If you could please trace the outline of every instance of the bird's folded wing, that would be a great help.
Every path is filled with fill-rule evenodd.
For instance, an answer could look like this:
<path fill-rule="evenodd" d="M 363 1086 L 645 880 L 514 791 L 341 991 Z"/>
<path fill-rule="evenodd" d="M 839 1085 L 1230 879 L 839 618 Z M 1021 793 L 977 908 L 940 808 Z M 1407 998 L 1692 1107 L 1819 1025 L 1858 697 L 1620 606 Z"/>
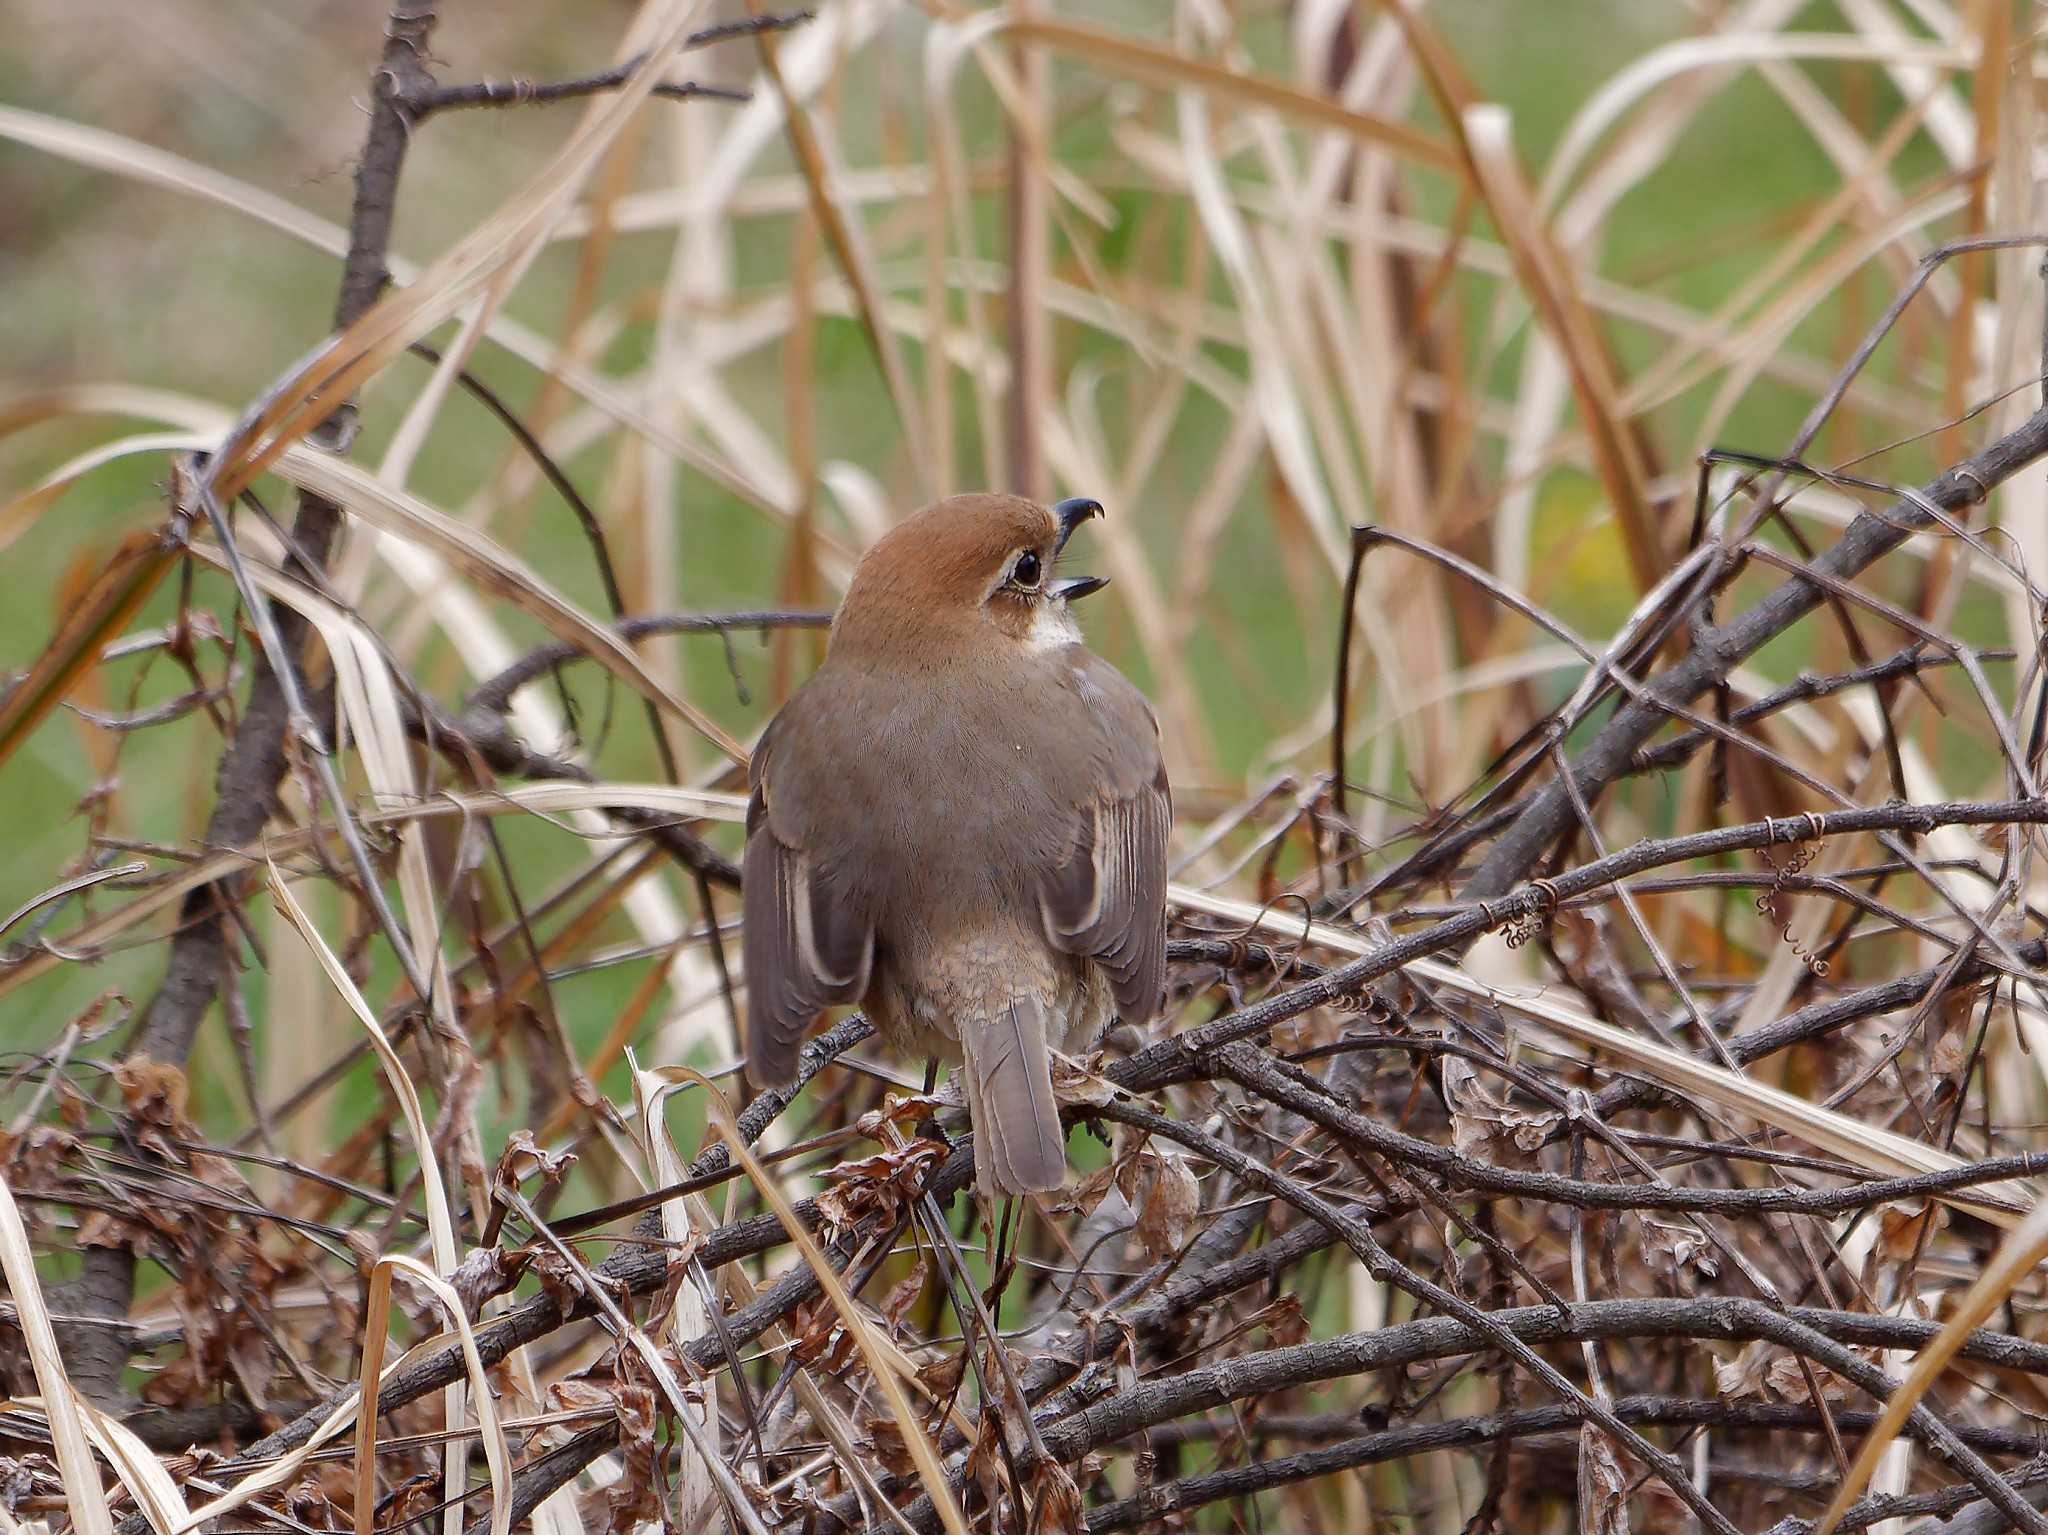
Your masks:
<path fill-rule="evenodd" d="M 820 1012 L 830 1005 L 857 1001 L 867 989 L 874 941 L 870 928 L 812 877 L 811 861 L 804 851 L 781 842 L 767 817 L 762 789 L 758 782 L 750 804 L 743 867 L 743 951 L 747 997 L 747 1047 L 749 1075 L 761 1086 L 786 1087 L 794 1081 L 802 1037 Z"/>
<path fill-rule="evenodd" d="M 1079 810 L 1072 847 L 1065 858 L 1039 878 L 1040 914 L 1047 940 L 1058 950 L 1095 959 L 1109 978 L 1120 1017 L 1138 1023 L 1156 1016 L 1163 1005 L 1167 842 L 1171 813 L 1170 788 L 1154 747 L 1151 779 L 1127 794 L 1105 791 Z"/>

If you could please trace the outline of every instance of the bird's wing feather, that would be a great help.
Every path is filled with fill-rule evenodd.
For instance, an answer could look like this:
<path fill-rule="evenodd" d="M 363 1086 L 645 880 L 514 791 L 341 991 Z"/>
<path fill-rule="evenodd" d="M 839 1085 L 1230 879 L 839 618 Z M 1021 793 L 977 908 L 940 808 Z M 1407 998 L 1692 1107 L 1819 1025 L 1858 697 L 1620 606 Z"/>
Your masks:
<path fill-rule="evenodd" d="M 1059 951 L 1095 959 L 1109 978 L 1120 1016 L 1137 1023 L 1153 1018 L 1163 1006 L 1167 840 L 1171 817 L 1171 793 L 1160 751 L 1157 723 L 1138 691 L 1106 663 L 1088 656 L 1083 674 L 1091 728 L 1098 732 L 1088 785 L 1077 793 L 1072 832 L 1065 854 L 1039 880 L 1040 914 L 1047 940 Z"/>
<path fill-rule="evenodd" d="M 826 883 L 813 878 L 810 852 L 783 840 L 767 810 L 774 769 L 765 739 L 756 757 L 743 864 L 743 953 L 747 991 L 747 1056 L 750 1076 L 762 1086 L 786 1087 L 795 1079 L 798 1052 L 807 1029 L 825 1007 L 858 1000 L 867 988 L 873 953 L 873 932 L 867 923 L 836 899 Z"/>

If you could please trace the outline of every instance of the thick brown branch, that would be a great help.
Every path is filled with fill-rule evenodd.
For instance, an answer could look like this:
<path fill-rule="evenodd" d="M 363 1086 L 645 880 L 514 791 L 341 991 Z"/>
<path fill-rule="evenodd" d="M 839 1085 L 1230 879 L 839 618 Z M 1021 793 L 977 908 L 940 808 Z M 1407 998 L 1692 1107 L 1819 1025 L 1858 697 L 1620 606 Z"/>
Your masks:
<path fill-rule="evenodd" d="M 383 50 L 372 84 L 370 123 L 356 177 L 350 236 L 335 313 L 337 329 L 351 324 L 373 304 L 384 283 L 399 176 L 410 137 L 400 98 L 426 76 L 427 44 L 437 16 L 434 0 L 399 0 L 390 11 Z M 215 800 L 204 838 L 208 846 L 243 846 L 255 841 L 274 810 L 276 792 L 287 767 L 288 704 L 286 691 L 259 652 L 246 708 L 216 776 Z M 224 894 L 204 886 L 187 897 L 162 982 L 145 1011 L 130 1054 L 182 1066 L 221 977 L 228 971 Z M 60 1339 L 73 1384 L 92 1399 L 117 1401 L 127 1356 L 127 1334 L 117 1329 L 83 1325 L 64 1329 Z M 63 1308 L 85 1316 L 111 1319 L 125 1314 L 132 1294 L 135 1258 L 123 1247 L 87 1249 L 78 1278 L 65 1288 Z M 301 557 L 317 567 L 327 560 L 342 521 L 339 507 L 308 492 L 300 498 L 291 538 Z M 307 624 L 295 611 L 277 613 L 277 636 L 286 654 L 299 655 Z M 350 407 L 344 407 L 315 434 L 328 447 L 340 450 L 351 433 Z"/>
<path fill-rule="evenodd" d="M 1367 984 L 1410 963 L 1460 946 L 1480 934 L 1549 909 L 1550 901 L 1569 899 L 1656 867 L 1736 851 L 1860 832 L 1925 832 L 1946 824 L 2048 824 L 2048 798 L 1966 804 L 1886 805 L 1785 819 L 1772 819 L 1638 844 L 1559 874 L 1542 890 L 1530 886 L 1501 897 L 1474 903 L 1467 911 L 1390 942 L 1307 983 L 1149 1046 L 1119 1065 L 1112 1075 L 1120 1085 L 1140 1091 L 1179 1079 L 1191 1060 L 1204 1051 L 1254 1036 L 1315 1008 L 1359 993 Z"/>
<path fill-rule="evenodd" d="M 1685 657 L 1649 683 L 1644 697 L 1627 702 L 1570 763 L 1570 780 L 1589 803 L 1629 767 L 1640 747 L 1679 709 L 1726 679 L 1733 669 L 1820 604 L 1826 594 L 1822 582 L 1795 576 L 1730 622 L 1700 629 Z M 1990 491 L 2048 452 L 2048 410 L 2042 410 L 2013 431 L 1879 513 L 1862 513 L 1812 566 L 1820 576 L 1846 582 L 1915 533 L 1936 525 L 1935 512 L 1951 513 L 1984 501 Z M 1573 823 L 1570 790 L 1561 778 L 1545 787 L 1490 849 L 1462 894 L 1470 900 L 1491 900 L 1509 891 Z"/>
<path fill-rule="evenodd" d="M 1238 1498 L 1349 1469 L 1441 1450 L 1474 1449 L 1539 1434 L 1576 1433 L 1579 1418 L 1565 1406 L 1550 1406 L 1419 1424 L 1359 1436 L 1289 1455 L 1257 1458 L 1241 1466 L 1179 1479 L 1089 1510 L 1086 1527 L 1090 1535 L 1128 1528 L 1229 1498 Z M 1784 1404 L 1637 1396 L 1616 1400 L 1615 1415 L 1629 1424 L 1742 1431 L 1821 1433 L 1823 1420 L 1814 1409 Z M 2028 1456 L 2040 1447 L 2035 1435 L 2008 1430 L 1960 1428 L 1957 1436 L 1976 1450 Z M 1874 1425 L 1878 1415 L 1869 1410 L 1837 1411 L 1833 1415 L 1839 1430 L 1861 1434 Z"/>

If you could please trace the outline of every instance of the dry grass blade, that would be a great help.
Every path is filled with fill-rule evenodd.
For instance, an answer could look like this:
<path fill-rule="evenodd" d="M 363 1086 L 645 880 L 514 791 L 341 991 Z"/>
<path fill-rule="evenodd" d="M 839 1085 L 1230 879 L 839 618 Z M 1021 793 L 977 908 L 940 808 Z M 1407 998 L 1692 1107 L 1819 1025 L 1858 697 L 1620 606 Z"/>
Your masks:
<path fill-rule="evenodd" d="M 374 1535 L 377 1505 L 375 1443 L 378 1412 L 378 1387 L 386 1345 L 393 1276 L 402 1273 L 428 1291 L 446 1314 L 460 1342 L 493 1491 L 489 1535 L 508 1535 L 511 1523 L 511 1451 L 497 1414 L 493 1391 L 461 1298 L 453 1288 L 424 1265 L 402 1254 L 389 1254 L 377 1261 L 370 1274 L 364 1316 L 362 1371 L 370 1386 L 361 1393 L 355 1439 L 356 1474 L 355 1517 L 356 1535 Z M 459 1501 L 451 1511 L 459 1528 Z M 451 1494 L 461 1484 L 451 1483 Z"/>
<path fill-rule="evenodd" d="M 166 1535 L 185 1527 L 191 1519 L 190 1509 L 176 1481 L 161 1459 L 121 1422 L 83 1399 L 77 1402 L 85 1432 L 118 1475 L 153 1531 Z"/>
<path fill-rule="evenodd" d="M 791 91 L 779 65 L 779 40 L 768 30 L 755 34 L 763 69 L 782 100 L 790 141 L 810 190 L 813 212 L 854 292 L 858 313 L 875 353 L 904 439 L 905 453 L 928 494 L 930 489 L 927 436 L 916 396 L 893 329 L 881 319 L 881 294 L 857 215 L 845 205 L 837 193 L 835 169 L 806 109 Z M 756 16 L 762 13 L 758 0 L 749 0 L 749 10 Z"/>
<path fill-rule="evenodd" d="M 760 1165 L 719 1087 L 701 1073 L 685 1066 L 650 1068 L 648 1073 L 665 1082 L 693 1084 L 704 1088 L 708 1116 L 726 1142 L 730 1152 L 798 1248 L 864 1358 L 889 1407 L 901 1436 L 948 1535 L 969 1535 L 969 1527 L 953 1495 L 950 1483 L 879 1334 L 871 1326 L 859 1302 L 847 1290 L 838 1272 L 818 1246 L 775 1179 Z"/>
<path fill-rule="evenodd" d="M 361 621 L 310 590 L 265 567 L 245 562 L 247 573 L 266 594 L 295 608 L 318 630 L 329 654 L 340 716 L 353 740 L 372 790 L 380 803 L 408 803 L 418 799 L 412 756 L 395 679 L 378 642 Z M 419 823 L 409 822 L 400 828 L 399 886 L 411 942 L 412 973 L 429 979 L 428 1001 L 445 1029 L 457 1030 L 438 938 L 440 915 Z"/>
<path fill-rule="evenodd" d="M 1335 130 L 1365 142 L 1384 145 L 1417 162 L 1447 170 L 1457 168 L 1457 153 L 1448 145 L 1400 122 L 1347 108 L 1324 97 L 1194 57 L 1135 36 L 1090 24 L 1033 15 L 1013 17 L 1004 30 L 1017 41 L 1040 43 L 1157 86 L 1199 89 L 1221 98 L 1272 110 L 1305 125 Z"/>
<path fill-rule="evenodd" d="M 686 1165 L 669 1134 L 663 1111 L 663 1098 L 677 1088 L 642 1071 L 628 1049 L 636 1113 L 635 1131 L 647 1170 L 648 1187 L 667 1187 L 683 1182 Z M 722 1430 L 714 1401 L 707 1401 L 698 1417 L 697 1430 L 681 1466 L 678 1519 L 685 1524 L 713 1515 L 719 1489 L 711 1465 L 694 1448 L 700 1442 L 717 1455 Z M 680 1253 L 714 1226 L 707 1203 L 698 1195 L 690 1200 L 670 1199 L 660 1205 L 663 1237 Z M 706 1300 L 696 1285 L 685 1280 L 670 1306 L 665 1332 L 679 1345 L 711 1333 Z"/>
<path fill-rule="evenodd" d="M 674 693 L 649 672 L 644 662 L 607 627 L 564 598 L 521 560 L 488 537 L 348 462 L 296 446 L 283 455 L 276 467 L 283 476 L 341 505 L 381 530 L 424 546 L 466 574 L 474 583 L 528 611 L 558 638 L 580 647 L 647 699 L 687 722 L 733 762 L 745 763 L 746 751 L 703 712 Z"/>
<path fill-rule="evenodd" d="M 272 898 L 315 956 L 331 984 L 366 1031 L 394 1097 L 398 1100 L 417 1161 L 435 1265 L 442 1275 L 454 1275 L 460 1260 L 456 1213 L 441 1175 L 439 1154 L 412 1081 L 380 1023 L 347 972 L 296 901 L 274 863 L 265 864 Z M 444 1452 L 444 1473 L 449 1487 L 460 1485 L 467 1458 L 466 1445 L 452 1440 Z M 463 1422 L 465 1403 L 461 1385 L 451 1385 L 442 1393 L 449 1428 Z M 442 1522 L 447 1535 L 460 1535 L 460 1504 L 450 1504 Z M 477 1403 L 480 1415 L 491 1410 L 486 1402 Z"/>
<path fill-rule="evenodd" d="M 157 422 L 195 432 L 223 429 L 228 415 L 222 407 L 189 394 L 118 383 L 80 383 L 23 391 L 0 400 L 0 439 L 48 421 L 106 416 L 125 417 Z"/>
<path fill-rule="evenodd" d="M 82 1404 L 71 1387 L 57 1344 L 35 1265 L 35 1259 L 8 1180 L 0 1176 L 0 1274 L 6 1280 L 47 1417 L 73 1527 L 81 1535 L 112 1535 L 113 1519 L 81 1415 Z"/>
<path fill-rule="evenodd" d="M 657 784 L 590 784 L 541 782 L 509 785 L 497 790 L 440 793 L 419 802 L 364 810 L 357 819 L 364 826 L 396 826 L 417 820 L 634 808 L 686 820 L 743 821 L 746 799 L 735 794 Z M 281 856 L 314 848 L 335 835 L 332 826 L 277 833 L 261 844 L 218 854 L 183 868 L 120 909 L 68 932 L 56 948 L 37 951 L 0 971 L 0 995 L 44 973 L 67 956 L 93 951 L 151 916 L 167 910 L 192 891 L 247 869 L 267 855 Z"/>
<path fill-rule="evenodd" d="M 68 605 L 54 635 L 28 672 L 0 701 L 0 765 L 4 765 L 35 728 L 96 662 L 103 647 L 133 617 L 175 563 L 178 551 L 175 541 L 161 533 L 135 533 L 122 541 L 78 601 Z"/>
<path fill-rule="evenodd" d="M 141 433 L 95 447 L 65 463 L 0 506 L 0 551 L 28 531 L 67 492 L 93 470 L 133 455 L 153 455 L 190 448 L 210 424 L 216 428 L 226 419 L 224 413 L 216 413 L 205 422 L 177 433 Z"/>
<path fill-rule="evenodd" d="M 0 107 L 0 137 L 107 172 L 210 201 L 235 210 L 341 257 L 347 249 L 348 239 L 344 230 L 248 183 L 136 139 L 100 128 L 8 105 Z"/>
<path fill-rule="evenodd" d="M 1884 1406 L 1822 1518 L 1813 1527 L 1813 1535 L 1830 1535 L 1869 1483 L 1881 1460 L 1915 1407 L 1921 1402 L 1976 1328 L 1980 1327 L 2030 1279 L 2048 1254 L 2048 1199 L 2038 1203 L 2006 1237 L 1980 1275 L 1953 1307 L 1939 1334 L 1914 1357 L 1912 1365 Z"/>
<path fill-rule="evenodd" d="M 441 1175 L 434 1142 L 416 1088 L 384 1029 L 341 963 L 301 907 L 274 863 L 266 863 L 267 884 L 277 905 L 317 959 L 335 990 L 365 1030 L 410 1134 L 424 1190 L 424 1203 L 436 1263 L 444 1274 L 452 1273 L 460 1261 L 455 1218 Z"/>
<path fill-rule="evenodd" d="M 1641 446 L 1618 402 L 1621 390 L 1613 358 L 1584 303 L 1562 255 L 1539 220 L 1515 154 L 1508 116 L 1496 106 L 1470 108 L 1462 124 L 1476 179 L 1521 272 L 1525 294 L 1540 313 L 1567 362 L 1584 425 L 1592 438 L 1595 462 L 1612 511 L 1621 528 L 1639 590 L 1649 590 L 1664 575 L 1667 562 L 1656 531 Z"/>
<path fill-rule="evenodd" d="M 112 879 L 128 878 L 146 872 L 148 865 L 138 861 L 99 870 L 61 882 L 27 900 L 0 921 L 0 935 L 44 905 Z"/>

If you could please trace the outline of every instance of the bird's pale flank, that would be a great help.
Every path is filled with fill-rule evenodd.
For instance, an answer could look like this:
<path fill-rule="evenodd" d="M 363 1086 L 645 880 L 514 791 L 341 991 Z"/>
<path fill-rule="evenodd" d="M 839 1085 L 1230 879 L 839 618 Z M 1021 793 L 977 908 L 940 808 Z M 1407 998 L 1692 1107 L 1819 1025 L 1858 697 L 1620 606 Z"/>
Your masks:
<path fill-rule="evenodd" d="M 916 513 L 875 544 L 860 563 L 832 628 L 826 661 L 773 718 L 754 754 L 744 867 L 744 940 L 750 1072 L 759 1084 L 787 1086 L 806 1031 L 828 1005 L 861 1002 L 887 1041 L 902 1053 L 961 1062 L 982 1190 L 1013 1194 L 1057 1188 L 1065 1178 L 1065 1149 L 1047 1048 L 1087 1049 L 1115 1014 L 1135 1023 L 1152 1018 L 1163 1004 L 1166 846 L 1171 804 L 1155 717 L 1121 673 L 1086 649 L 1066 605 L 1104 583 L 1095 577 L 1056 578 L 1053 563 L 1077 526 L 1102 508 L 1082 499 L 1048 507 L 991 493 L 950 498 Z"/>

